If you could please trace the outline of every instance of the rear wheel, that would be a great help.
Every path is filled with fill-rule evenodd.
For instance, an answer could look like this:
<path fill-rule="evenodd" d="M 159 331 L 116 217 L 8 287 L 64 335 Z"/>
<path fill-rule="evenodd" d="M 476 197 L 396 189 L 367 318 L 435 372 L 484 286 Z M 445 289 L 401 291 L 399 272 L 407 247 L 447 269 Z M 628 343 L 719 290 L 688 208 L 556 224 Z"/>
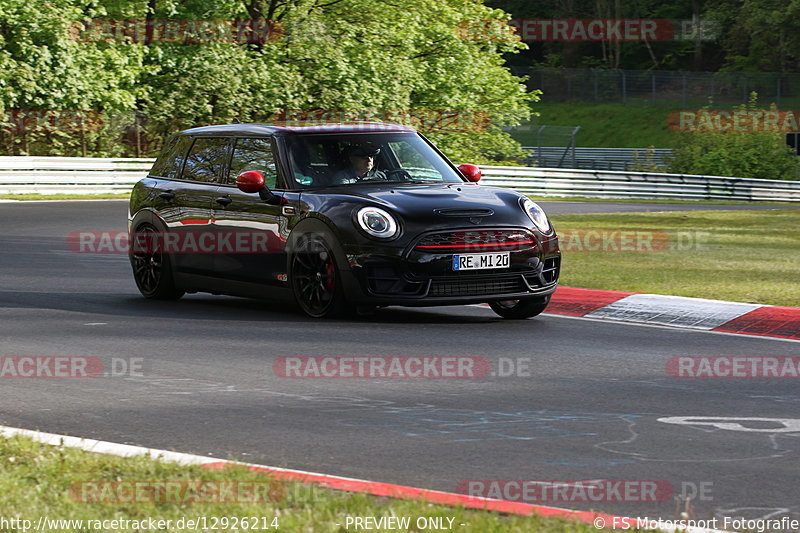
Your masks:
<path fill-rule="evenodd" d="M 141 293 L 145 298 L 163 300 L 176 300 L 182 297 L 186 292 L 175 288 L 169 256 L 162 252 L 159 234 L 155 227 L 149 224 L 143 224 L 136 229 L 132 240 L 130 257 L 136 284 Z"/>
<path fill-rule="evenodd" d="M 538 315 L 544 311 L 550 300 L 550 295 L 538 298 L 518 300 L 509 300 L 490 302 L 489 304 L 493 311 L 505 319 L 524 319 Z"/>
<path fill-rule="evenodd" d="M 317 232 L 307 232 L 299 234 L 293 242 L 290 264 L 290 280 L 295 300 L 303 312 L 312 317 L 332 317 L 344 315 L 350 309 L 344 297 L 341 279 L 337 266 L 331 238 Z"/>

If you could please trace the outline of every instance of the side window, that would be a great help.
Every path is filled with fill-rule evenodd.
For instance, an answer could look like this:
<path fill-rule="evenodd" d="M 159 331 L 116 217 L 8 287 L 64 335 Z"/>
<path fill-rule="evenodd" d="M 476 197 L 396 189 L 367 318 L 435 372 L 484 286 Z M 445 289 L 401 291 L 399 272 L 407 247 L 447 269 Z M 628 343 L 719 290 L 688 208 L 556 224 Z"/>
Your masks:
<path fill-rule="evenodd" d="M 236 178 L 241 172 L 252 170 L 261 172 L 264 176 L 266 186 L 272 189 L 276 187 L 277 177 L 277 169 L 273 152 L 271 138 L 239 138 L 236 139 L 229 172 L 228 183 L 235 183 Z"/>
<path fill-rule="evenodd" d="M 182 165 L 192 140 L 189 136 L 178 136 L 171 139 L 166 146 L 150 171 L 149 175 L 171 179 L 178 179 Z"/>
<path fill-rule="evenodd" d="M 229 138 L 197 137 L 194 142 L 185 163 L 183 174 L 183 178 L 190 180 L 208 182 L 220 181 L 222 177 L 222 173 L 228 154 Z"/>

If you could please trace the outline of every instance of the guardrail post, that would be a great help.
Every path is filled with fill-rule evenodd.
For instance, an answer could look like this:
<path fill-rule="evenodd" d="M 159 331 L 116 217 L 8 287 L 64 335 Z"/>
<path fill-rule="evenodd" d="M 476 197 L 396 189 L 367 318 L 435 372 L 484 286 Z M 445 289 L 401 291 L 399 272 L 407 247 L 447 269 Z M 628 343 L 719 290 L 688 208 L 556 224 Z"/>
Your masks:
<path fill-rule="evenodd" d="M 624 70 L 620 70 L 621 74 L 622 88 L 622 101 L 623 105 L 626 105 L 627 92 L 626 83 L 626 77 L 625 72 Z"/>

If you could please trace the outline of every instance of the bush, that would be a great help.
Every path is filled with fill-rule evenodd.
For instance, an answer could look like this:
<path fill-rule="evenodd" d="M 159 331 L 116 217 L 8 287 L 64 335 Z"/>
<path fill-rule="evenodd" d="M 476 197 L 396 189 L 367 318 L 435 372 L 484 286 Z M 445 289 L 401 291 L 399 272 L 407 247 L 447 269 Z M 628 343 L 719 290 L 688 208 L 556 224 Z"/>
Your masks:
<path fill-rule="evenodd" d="M 722 132 L 698 131 L 691 133 L 685 133 L 686 138 L 677 145 L 669 165 L 670 171 L 676 173 L 740 177 L 747 178 L 794 180 L 800 178 L 800 163 L 791 148 L 786 145 L 785 134 L 767 131 L 745 132 L 728 131 Z M 756 95 L 752 94 L 750 105 L 737 107 L 739 111 L 755 110 Z"/>

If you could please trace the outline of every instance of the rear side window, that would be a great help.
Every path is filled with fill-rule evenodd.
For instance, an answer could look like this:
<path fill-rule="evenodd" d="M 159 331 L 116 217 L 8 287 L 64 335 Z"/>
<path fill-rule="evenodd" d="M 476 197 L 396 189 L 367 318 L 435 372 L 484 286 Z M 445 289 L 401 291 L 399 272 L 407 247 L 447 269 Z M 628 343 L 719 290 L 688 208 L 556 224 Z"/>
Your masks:
<path fill-rule="evenodd" d="M 207 182 L 221 181 L 222 174 L 228 155 L 228 147 L 230 143 L 228 138 L 212 138 L 200 137 L 195 139 L 184 166 L 183 174 L 183 178 L 189 180 Z"/>
<path fill-rule="evenodd" d="M 229 173 L 228 183 L 235 183 L 236 178 L 241 172 L 253 170 L 261 172 L 265 179 L 265 185 L 271 189 L 276 188 L 277 176 L 277 171 L 271 139 L 267 138 L 238 138 L 235 142 Z"/>
<path fill-rule="evenodd" d="M 190 146 L 192 141 L 191 137 L 183 136 L 178 136 L 172 138 L 166 146 L 150 171 L 150 175 L 160 177 L 171 179 L 178 179 L 187 152 Z"/>

